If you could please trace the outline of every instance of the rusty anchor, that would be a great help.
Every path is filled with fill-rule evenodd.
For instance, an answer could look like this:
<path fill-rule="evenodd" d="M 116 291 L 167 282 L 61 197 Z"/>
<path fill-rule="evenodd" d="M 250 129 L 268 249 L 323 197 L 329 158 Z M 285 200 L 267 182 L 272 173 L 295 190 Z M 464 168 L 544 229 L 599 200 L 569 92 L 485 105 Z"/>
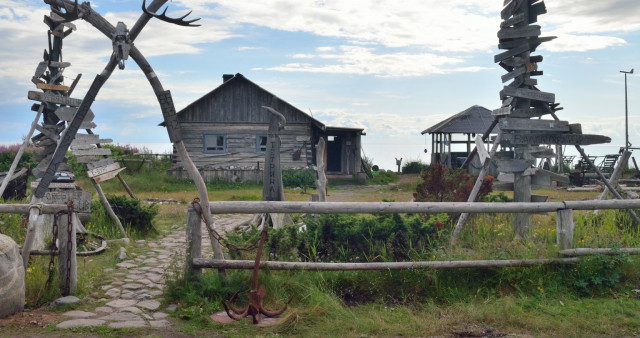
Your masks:
<path fill-rule="evenodd" d="M 260 323 L 261 315 L 264 315 L 268 317 L 275 317 L 283 313 L 293 298 L 292 295 L 281 309 L 274 311 L 266 310 L 263 306 L 263 302 L 266 295 L 266 290 L 263 284 L 258 287 L 258 277 L 260 261 L 263 247 L 268 235 L 268 229 L 269 225 L 265 222 L 268 218 L 269 223 L 271 223 L 270 215 L 262 215 L 262 230 L 254 264 L 252 283 L 252 290 L 250 290 L 249 303 L 246 307 L 239 309 L 232 305 L 239 292 L 236 292 L 228 301 L 228 303 L 222 300 L 222 304 L 228 316 L 234 320 L 238 320 L 251 315 L 254 324 Z"/>

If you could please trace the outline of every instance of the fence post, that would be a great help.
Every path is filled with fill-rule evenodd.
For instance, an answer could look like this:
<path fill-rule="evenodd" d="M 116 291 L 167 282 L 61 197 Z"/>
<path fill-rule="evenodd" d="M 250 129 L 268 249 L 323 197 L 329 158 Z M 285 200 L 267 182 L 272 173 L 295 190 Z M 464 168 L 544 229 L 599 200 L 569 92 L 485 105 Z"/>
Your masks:
<path fill-rule="evenodd" d="M 74 295 L 76 294 L 77 284 L 77 270 L 76 247 L 76 233 L 73 218 L 69 219 L 69 215 L 65 213 L 60 216 L 58 223 L 58 246 L 59 250 L 58 269 L 58 281 L 61 292 L 63 296 Z"/>
<path fill-rule="evenodd" d="M 202 235 L 201 230 L 201 218 L 194 208 L 193 203 L 190 203 L 187 211 L 186 230 L 186 239 L 187 245 L 185 269 L 185 276 L 188 276 L 192 274 L 202 274 L 202 268 L 193 268 L 193 258 L 201 258 Z"/>
<path fill-rule="evenodd" d="M 556 222 L 557 232 L 557 242 L 560 250 L 573 249 L 573 235 L 574 231 L 573 210 L 571 209 L 558 209 L 557 212 Z"/>

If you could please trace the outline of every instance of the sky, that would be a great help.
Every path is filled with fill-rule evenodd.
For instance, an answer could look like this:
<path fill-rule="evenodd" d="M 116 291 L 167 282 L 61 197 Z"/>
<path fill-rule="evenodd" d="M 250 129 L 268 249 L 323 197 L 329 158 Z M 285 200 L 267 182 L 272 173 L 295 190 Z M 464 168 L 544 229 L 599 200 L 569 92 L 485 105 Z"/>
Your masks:
<path fill-rule="evenodd" d="M 499 51 L 497 34 L 503 0 L 260 0 L 173 0 L 168 3 L 167 15 L 177 16 L 192 12 L 189 18 L 201 18 L 199 27 L 181 27 L 153 19 L 135 41 L 135 46 L 146 56 L 165 88 L 171 90 L 178 111 L 220 85 L 224 74 L 240 74 L 329 126 L 365 128 L 362 142 L 364 154 L 384 169 L 395 169 L 395 159 L 430 161 L 431 136 L 421 135 L 421 131 L 476 104 L 491 109 L 500 108 L 499 92 L 502 88 L 500 77 L 506 72 L 492 61 Z M 640 0 L 546 0 L 548 13 L 539 17 L 543 36 L 558 36 L 556 40 L 543 44 L 536 52 L 545 58 L 537 67 L 545 72 L 538 80 L 540 90 L 554 93 L 564 109 L 557 114 L 560 119 L 582 124 L 583 132 L 610 136 L 610 144 L 586 146 L 586 152 L 592 155 L 615 153 L 624 145 L 625 132 L 624 75 L 619 71 L 640 67 Z M 47 29 L 42 17 L 50 11 L 42 0 L 0 0 L 0 118 L 0 144 L 18 144 L 28 132 L 34 116 L 26 92 L 37 89 L 30 81 L 47 45 Z M 127 60 L 125 70 L 116 69 L 92 106 L 97 126 L 94 132 L 117 143 L 144 146 L 155 152 L 169 152 L 170 143 L 165 129 L 157 126 L 162 120 L 161 111 L 148 82 L 133 60 Z M 81 99 L 97 73 L 102 71 L 112 51 L 111 41 L 86 22 L 76 20 L 77 30 L 64 40 L 63 60 L 73 65 L 64 71 L 66 85 L 70 84 L 79 72 L 84 74 L 73 96 Z M 114 25 L 122 20 L 130 29 L 142 12 L 140 0 L 92 0 L 90 6 Z M 628 75 L 629 142 L 640 148 L 640 76 Z M 565 153 L 576 155 L 576 150 L 568 146 Z"/>

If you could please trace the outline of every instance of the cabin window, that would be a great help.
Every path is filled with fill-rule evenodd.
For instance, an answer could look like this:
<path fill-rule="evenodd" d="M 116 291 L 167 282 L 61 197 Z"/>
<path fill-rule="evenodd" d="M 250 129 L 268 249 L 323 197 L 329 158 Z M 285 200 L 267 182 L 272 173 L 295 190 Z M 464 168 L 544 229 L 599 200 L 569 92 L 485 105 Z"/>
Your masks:
<path fill-rule="evenodd" d="M 266 152 L 267 144 L 267 134 L 263 133 L 261 134 L 257 134 L 256 137 L 256 152 L 259 153 L 264 153 Z"/>
<path fill-rule="evenodd" d="M 222 153 L 226 152 L 227 140 L 226 134 L 204 134 L 204 153 Z"/>

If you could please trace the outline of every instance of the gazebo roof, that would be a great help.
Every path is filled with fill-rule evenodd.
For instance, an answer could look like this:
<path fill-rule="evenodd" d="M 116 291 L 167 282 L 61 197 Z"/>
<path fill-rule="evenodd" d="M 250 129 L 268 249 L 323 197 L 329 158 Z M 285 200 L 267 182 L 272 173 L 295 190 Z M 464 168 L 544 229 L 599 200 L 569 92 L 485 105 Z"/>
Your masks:
<path fill-rule="evenodd" d="M 493 122 L 493 116 L 491 115 L 491 111 L 481 106 L 475 105 L 459 113 L 444 120 L 421 132 L 421 134 L 449 133 L 478 134 L 484 134 Z M 491 133 L 497 133 L 497 128 L 495 126 Z"/>

